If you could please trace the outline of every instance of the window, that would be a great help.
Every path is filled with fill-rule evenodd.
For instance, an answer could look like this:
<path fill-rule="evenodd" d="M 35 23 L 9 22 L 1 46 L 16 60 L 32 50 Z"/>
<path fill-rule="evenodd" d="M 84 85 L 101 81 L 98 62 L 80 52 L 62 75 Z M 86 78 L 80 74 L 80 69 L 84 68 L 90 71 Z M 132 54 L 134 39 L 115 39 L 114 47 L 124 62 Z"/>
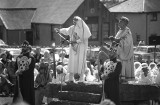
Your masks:
<path fill-rule="evenodd" d="M 3 39 L 3 26 L 0 26 L 0 39 Z"/>
<path fill-rule="evenodd" d="M 102 30 L 103 39 L 104 37 L 105 39 L 109 37 L 109 23 L 103 23 Z"/>
<path fill-rule="evenodd" d="M 136 33 L 136 38 L 138 43 L 141 39 L 140 38 L 140 37 L 141 36 Z"/>
<path fill-rule="evenodd" d="M 53 25 L 51 25 L 51 41 L 55 41 L 55 36 L 54 38 L 55 32 L 53 29 Z"/>
<path fill-rule="evenodd" d="M 90 29 L 92 35 L 91 36 L 89 39 L 90 40 L 98 40 L 98 17 L 88 17 L 86 21 L 86 23 Z"/>
<path fill-rule="evenodd" d="M 152 13 L 152 16 L 151 21 L 157 21 L 157 13 Z"/>
<path fill-rule="evenodd" d="M 35 26 L 36 35 L 36 39 L 39 40 L 40 39 L 39 32 L 39 25 L 37 23 Z"/>

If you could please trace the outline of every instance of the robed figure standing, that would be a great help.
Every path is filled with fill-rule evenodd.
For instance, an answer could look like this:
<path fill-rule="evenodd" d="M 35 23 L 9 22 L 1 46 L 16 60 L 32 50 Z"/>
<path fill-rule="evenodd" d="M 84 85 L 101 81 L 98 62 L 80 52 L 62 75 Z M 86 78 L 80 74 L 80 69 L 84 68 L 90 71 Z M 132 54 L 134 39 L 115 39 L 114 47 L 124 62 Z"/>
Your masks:
<path fill-rule="evenodd" d="M 129 28 L 127 27 L 129 20 L 127 17 L 122 16 L 119 21 L 119 30 L 116 35 L 115 38 L 117 39 L 121 39 L 120 42 L 119 47 L 118 45 L 117 52 L 118 56 L 122 63 L 122 74 L 121 72 L 122 79 L 133 79 L 134 77 L 134 61 L 133 46 L 133 41 L 132 34 Z"/>
<path fill-rule="evenodd" d="M 23 101 L 29 104 L 30 105 L 35 105 L 35 101 L 34 84 L 34 74 L 35 60 L 33 56 L 31 56 L 30 51 L 30 46 L 28 41 L 24 41 L 22 45 L 22 51 L 20 55 L 16 58 L 15 69 L 17 77 L 16 85 L 15 90 L 13 101 L 13 103 L 19 101 Z M 24 100 L 19 100 L 19 99 L 23 99 Z M 21 97 L 20 95 L 21 93 Z"/>
<path fill-rule="evenodd" d="M 99 72 L 100 76 L 100 78 L 103 82 L 103 90 L 102 99 L 103 97 L 102 102 L 105 99 L 109 99 L 115 103 L 115 105 L 120 105 L 119 87 L 119 79 L 121 72 L 122 68 L 122 64 L 121 63 L 117 58 L 117 52 L 110 51 L 106 49 L 107 50 L 100 51 L 98 56 L 99 60 L 102 60 L 102 58 L 106 58 L 108 57 L 110 58 L 105 61 L 104 62 Z M 103 49 L 105 48 L 104 46 Z"/>
<path fill-rule="evenodd" d="M 86 61 L 86 57 L 88 45 L 88 39 L 91 35 L 91 33 L 89 27 L 87 25 L 80 17 L 76 16 L 73 19 L 73 24 L 75 24 L 67 28 L 63 28 L 59 30 L 58 31 L 63 34 L 65 35 L 69 35 L 70 37 L 71 45 L 70 43 L 69 56 L 68 70 L 69 74 L 69 81 L 74 81 L 74 74 L 78 73 L 80 76 L 80 81 L 83 82 L 84 80 L 84 73 L 87 66 Z"/>

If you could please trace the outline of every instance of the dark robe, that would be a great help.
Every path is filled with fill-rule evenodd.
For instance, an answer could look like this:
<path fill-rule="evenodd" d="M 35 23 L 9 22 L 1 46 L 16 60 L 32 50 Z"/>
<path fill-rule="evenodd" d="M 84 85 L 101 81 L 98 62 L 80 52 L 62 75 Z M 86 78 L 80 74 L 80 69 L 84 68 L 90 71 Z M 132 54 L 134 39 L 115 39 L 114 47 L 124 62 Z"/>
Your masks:
<path fill-rule="evenodd" d="M 121 62 L 116 60 L 117 61 L 113 61 L 118 63 L 117 64 L 114 71 L 108 74 L 108 75 L 105 80 L 104 87 L 105 97 L 106 99 L 110 99 L 112 101 L 117 105 L 120 105 L 119 90 L 119 77 L 121 72 L 122 66 Z"/>
<path fill-rule="evenodd" d="M 34 57 L 29 54 L 31 53 L 26 53 L 28 54 L 23 54 L 19 55 L 16 59 L 15 68 L 15 70 L 22 69 L 20 70 L 24 70 L 19 76 L 19 82 L 20 92 L 19 92 L 18 85 L 18 81 L 17 79 L 15 90 L 13 101 L 14 102 L 16 102 L 20 97 L 19 93 L 22 92 L 21 93 L 23 100 L 24 101 L 28 103 L 30 105 L 35 105 L 35 100 L 34 85 L 34 75 L 35 61 Z M 23 66 L 26 65 L 25 68 L 25 70 L 24 69 L 23 67 L 25 67 Z M 25 64 L 24 63 L 25 61 Z"/>

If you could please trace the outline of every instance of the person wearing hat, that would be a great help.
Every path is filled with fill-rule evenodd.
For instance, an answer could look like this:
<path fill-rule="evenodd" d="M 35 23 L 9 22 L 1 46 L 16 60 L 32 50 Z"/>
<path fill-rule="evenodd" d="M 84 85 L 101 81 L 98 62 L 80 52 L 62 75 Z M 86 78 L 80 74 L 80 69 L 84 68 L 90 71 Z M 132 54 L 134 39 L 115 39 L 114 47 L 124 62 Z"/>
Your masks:
<path fill-rule="evenodd" d="M 15 91 L 13 99 L 13 103 L 15 103 L 21 99 L 31 105 L 35 105 L 35 101 L 34 84 L 34 75 L 35 61 L 34 57 L 30 54 L 30 47 L 29 42 L 25 40 L 22 44 L 21 46 L 21 50 L 22 50 L 20 55 L 18 57 L 17 55 L 15 66 L 15 71 L 16 71 L 15 73 L 17 77 L 16 85 L 15 87 Z M 21 93 L 21 95 L 18 94 Z"/>
<path fill-rule="evenodd" d="M 104 62 L 103 66 L 100 71 L 100 78 L 103 82 L 103 95 L 101 96 L 104 96 L 103 99 L 109 99 L 115 103 L 116 105 L 120 105 L 119 90 L 119 79 L 122 67 L 122 66 L 121 62 L 117 59 L 117 55 L 116 51 L 109 51 L 105 54 L 109 57 L 109 62 L 108 60 L 105 62 Z"/>
<path fill-rule="evenodd" d="M 122 74 L 121 72 L 122 79 L 134 79 L 134 61 L 133 46 L 133 40 L 131 31 L 127 26 L 129 22 L 129 19 L 126 17 L 122 16 L 119 20 L 119 30 L 116 35 L 115 37 L 116 39 L 120 39 L 119 46 L 117 48 L 117 52 L 118 56 L 122 63 Z"/>

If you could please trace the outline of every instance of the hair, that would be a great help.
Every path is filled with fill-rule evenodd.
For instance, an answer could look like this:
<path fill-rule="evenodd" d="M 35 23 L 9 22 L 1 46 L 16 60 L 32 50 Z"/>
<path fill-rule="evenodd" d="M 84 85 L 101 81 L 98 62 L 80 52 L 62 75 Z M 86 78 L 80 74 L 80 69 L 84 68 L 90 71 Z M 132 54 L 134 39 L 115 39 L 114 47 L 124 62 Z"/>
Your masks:
<path fill-rule="evenodd" d="M 124 21 L 126 24 L 126 26 L 129 22 L 129 19 L 127 17 L 123 16 L 120 18 L 120 21 Z"/>

